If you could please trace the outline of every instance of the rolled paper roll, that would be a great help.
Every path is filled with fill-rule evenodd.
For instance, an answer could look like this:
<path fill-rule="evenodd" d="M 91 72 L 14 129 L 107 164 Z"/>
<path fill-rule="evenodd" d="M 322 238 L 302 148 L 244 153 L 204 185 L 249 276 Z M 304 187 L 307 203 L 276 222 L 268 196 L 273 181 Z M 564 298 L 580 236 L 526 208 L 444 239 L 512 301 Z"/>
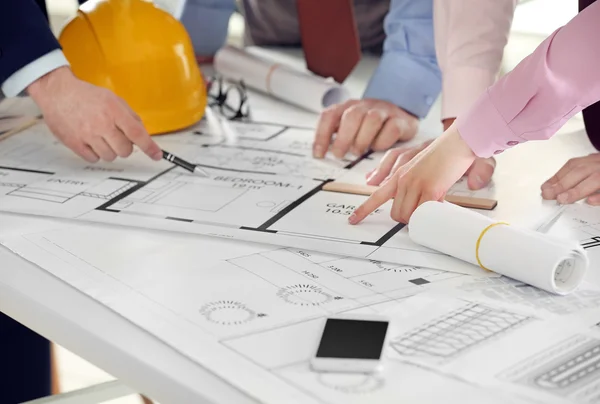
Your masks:
<path fill-rule="evenodd" d="M 258 91 L 270 94 L 274 97 L 316 113 L 320 113 L 323 109 L 331 105 L 346 101 L 350 98 L 349 90 L 332 80 L 323 78 L 314 74 L 294 69 L 257 56 L 238 48 L 228 45 L 218 51 L 214 60 L 215 70 L 224 77 L 233 80 L 243 80 L 248 87 Z"/>
<path fill-rule="evenodd" d="M 423 204 L 417 208 L 411 217 L 408 229 L 409 237 L 416 243 L 471 263 L 486 269 L 558 295 L 565 295 L 574 291 L 581 283 L 590 264 L 586 252 L 578 242 L 554 237 L 528 229 L 493 220 L 479 213 L 445 202 L 430 201 Z"/>

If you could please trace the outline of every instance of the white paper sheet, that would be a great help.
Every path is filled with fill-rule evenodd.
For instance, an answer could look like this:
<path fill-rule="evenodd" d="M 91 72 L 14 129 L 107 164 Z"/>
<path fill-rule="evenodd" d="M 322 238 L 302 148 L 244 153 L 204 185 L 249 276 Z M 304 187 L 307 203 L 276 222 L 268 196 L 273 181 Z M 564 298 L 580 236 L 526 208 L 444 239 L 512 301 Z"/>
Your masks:
<path fill-rule="evenodd" d="M 349 91 L 331 79 L 327 79 L 280 64 L 267 60 L 235 47 L 228 45 L 219 50 L 215 57 L 214 64 L 217 71 L 226 78 L 234 80 L 243 80 L 248 87 L 271 95 L 292 104 L 317 113 L 330 105 L 342 102 L 350 98 Z"/>
<path fill-rule="evenodd" d="M 414 242 L 501 274 L 521 281 L 547 291 L 562 295 L 573 292 L 583 280 L 589 265 L 587 254 L 577 241 L 557 238 L 527 229 L 496 221 L 470 210 L 452 204 L 431 201 L 423 204 L 412 215 L 409 227 L 409 236 Z"/>
<path fill-rule="evenodd" d="M 513 307 L 509 304 L 494 304 L 472 301 L 462 298 L 448 298 L 426 292 L 405 300 L 403 304 L 389 310 L 385 314 L 391 317 L 394 325 L 390 342 L 390 357 L 418 365 L 480 385 L 494 388 L 541 403 L 582 403 L 589 404 L 598 403 L 600 387 L 600 333 L 592 326 L 595 313 L 596 323 L 599 315 L 591 310 L 588 316 L 572 316 L 568 318 L 545 318 L 530 311 Z"/>
<path fill-rule="evenodd" d="M 100 302 L 265 404 L 294 403 L 344 404 L 349 403 L 394 403 L 401 398 L 421 398 L 421 402 L 437 402 L 441 396 L 456 396 L 455 403 L 492 401 L 496 394 L 435 373 L 400 363 L 389 363 L 382 374 L 372 377 L 333 374 L 323 375 L 310 370 L 308 362 L 320 331 L 319 325 L 327 316 L 350 311 L 375 313 L 404 298 L 469 276 L 375 261 L 362 260 L 319 253 L 189 235 L 66 222 L 0 214 L 0 239 L 4 245 Z M 433 379 L 438 387 L 434 393 L 428 387 Z"/>

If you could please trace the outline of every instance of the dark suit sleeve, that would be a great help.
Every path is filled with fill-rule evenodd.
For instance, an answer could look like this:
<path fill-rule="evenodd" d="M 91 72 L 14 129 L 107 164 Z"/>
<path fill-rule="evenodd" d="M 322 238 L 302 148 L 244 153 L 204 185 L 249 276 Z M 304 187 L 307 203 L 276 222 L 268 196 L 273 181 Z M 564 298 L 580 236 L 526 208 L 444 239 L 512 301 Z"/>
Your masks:
<path fill-rule="evenodd" d="M 34 0 L 0 0 L 0 85 L 18 70 L 53 50 L 60 49 L 60 45 L 52 32 L 44 14 Z"/>

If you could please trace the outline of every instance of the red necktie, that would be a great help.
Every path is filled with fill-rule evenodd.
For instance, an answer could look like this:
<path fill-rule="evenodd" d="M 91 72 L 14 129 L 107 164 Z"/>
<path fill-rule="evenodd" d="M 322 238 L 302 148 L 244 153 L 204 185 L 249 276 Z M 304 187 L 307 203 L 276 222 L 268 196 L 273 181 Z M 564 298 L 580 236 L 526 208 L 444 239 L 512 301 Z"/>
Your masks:
<path fill-rule="evenodd" d="M 600 102 L 596 102 L 583 109 L 582 113 L 587 134 L 590 141 L 597 150 L 600 150 Z M 579 0 L 579 13 L 588 6 L 592 4 L 596 0 Z M 595 41 L 595 38 L 586 38 L 590 41 Z"/>
<path fill-rule="evenodd" d="M 354 13 L 352 0 L 296 0 L 301 39 L 308 70 L 323 77 L 331 77 L 341 84 L 352 71 L 362 56 Z"/>

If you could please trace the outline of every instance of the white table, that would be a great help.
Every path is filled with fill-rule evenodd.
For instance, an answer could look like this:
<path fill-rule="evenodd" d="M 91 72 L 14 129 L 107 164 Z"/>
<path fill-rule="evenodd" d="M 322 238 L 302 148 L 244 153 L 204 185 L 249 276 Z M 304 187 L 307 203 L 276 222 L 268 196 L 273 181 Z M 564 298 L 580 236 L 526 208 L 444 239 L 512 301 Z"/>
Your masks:
<path fill-rule="evenodd" d="M 56 342 L 111 374 L 136 391 L 163 403 L 218 403 L 229 404 L 254 402 L 224 380 L 219 378 L 107 308 L 38 267 L 16 256 L 0 246 L 0 310 L 52 341 Z M 580 143 L 565 141 L 565 136 L 557 136 L 549 142 L 524 145 L 499 156 L 499 162 L 495 181 L 500 188 L 509 192 L 511 181 L 521 175 L 532 175 L 541 182 L 552 174 L 570 157 L 581 154 L 586 147 Z M 354 96 L 360 96 L 366 84 L 366 79 L 376 64 L 375 59 L 365 59 L 347 82 Z M 429 130 L 439 128 L 439 103 L 435 104 L 429 117 L 421 126 Z M 301 66 L 302 60 L 298 52 L 288 52 L 278 54 L 282 61 L 288 61 Z M 573 120 L 562 132 L 567 132 L 584 127 L 581 121 Z M 534 171 L 524 168 L 533 154 L 536 158 Z M 581 133 L 579 138 L 586 139 Z"/>

